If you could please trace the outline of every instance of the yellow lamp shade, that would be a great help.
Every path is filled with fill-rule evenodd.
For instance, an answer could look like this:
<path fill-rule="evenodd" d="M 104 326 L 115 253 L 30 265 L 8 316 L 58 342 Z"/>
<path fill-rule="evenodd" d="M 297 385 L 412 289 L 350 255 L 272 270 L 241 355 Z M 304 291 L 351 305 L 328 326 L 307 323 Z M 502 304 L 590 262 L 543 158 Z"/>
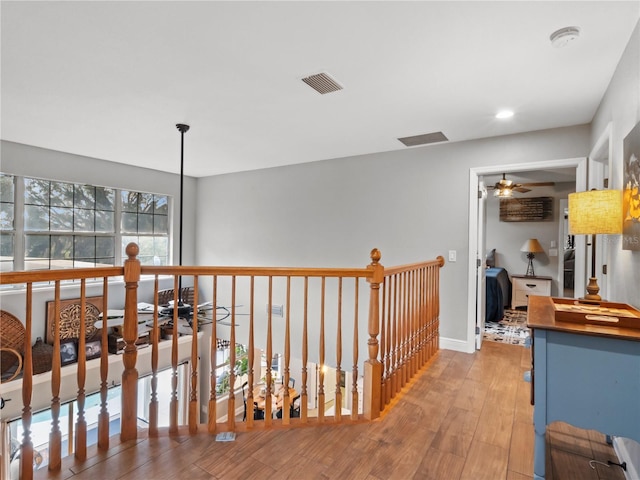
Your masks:
<path fill-rule="evenodd" d="M 592 191 L 577 192 L 568 195 L 569 225 L 569 234 L 620 234 L 622 231 L 622 192 L 619 190 L 590 190 Z"/>

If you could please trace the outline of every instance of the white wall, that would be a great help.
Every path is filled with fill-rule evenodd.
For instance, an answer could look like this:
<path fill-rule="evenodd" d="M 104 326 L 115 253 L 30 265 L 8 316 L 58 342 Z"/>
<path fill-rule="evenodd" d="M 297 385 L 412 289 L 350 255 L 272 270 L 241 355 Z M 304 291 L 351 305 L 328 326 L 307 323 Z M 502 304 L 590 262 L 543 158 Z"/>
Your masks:
<path fill-rule="evenodd" d="M 552 278 L 552 296 L 563 296 L 563 289 L 558 283 L 559 265 L 557 256 L 550 256 L 551 242 L 556 241 L 557 255 L 563 255 L 562 244 L 558 245 L 560 235 L 559 230 L 562 213 L 560 209 L 560 199 L 567 199 L 569 193 L 575 191 L 575 183 L 563 182 L 551 187 L 537 187 L 530 192 L 517 194 L 517 198 L 536 197 L 553 197 L 553 217 L 546 221 L 532 222 L 504 222 L 499 219 L 499 198 L 493 196 L 490 191 L 486 204 L 486 251 L 496 247 L 496 266 L 505 268 L 510 275 L 522 275 L 526 273 L 528 263 L 527 254 L 519 251 L 521 247 L 528 238 L 538 238 L 545 252 L 536 255 L 533 261 L 535 274 L 539 276 L 548 276 Z"/>
<path fill-rule="evenodd" d="M 198 179 L 198 204 L 207 206 L 198 211 L 196 238 L 198 264 L 293 266 L 366 266 L 371 248 L 376 247 L 382 251 L 382 263 L 390 266 L 448 255 L 447 250 L 457 250 L 457 263 L 447 263 L 441 271 L 441 336 L 466 343 L 467 327 L 468 229 L 468 187 L 469 169 L 473 167 L 584 157 L 588 154 L 588 126 L 572 127 L 456 143 L 435 145 L 292 166 L 203 178 Z"/>

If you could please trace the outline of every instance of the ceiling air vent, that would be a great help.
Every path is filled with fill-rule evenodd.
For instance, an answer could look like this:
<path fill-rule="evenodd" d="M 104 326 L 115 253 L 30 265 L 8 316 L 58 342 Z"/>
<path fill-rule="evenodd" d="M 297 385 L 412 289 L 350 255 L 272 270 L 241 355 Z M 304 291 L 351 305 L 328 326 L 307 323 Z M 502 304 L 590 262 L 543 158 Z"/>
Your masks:
<path fill-rule="evenodd" d="M 407 147 L 448 141 L 448 138 L 441 132 L 432 132 L 434 133 L 423 134 L 414 136 L 399 138 L 397 139 L 401 142 Z"/>
<path fill-rule="evenodd" d="M 321 94 L 325 94 L 344 89 L 341 85 L 326 72 L 321 73 L 302 78 L 302 81 Z"/>

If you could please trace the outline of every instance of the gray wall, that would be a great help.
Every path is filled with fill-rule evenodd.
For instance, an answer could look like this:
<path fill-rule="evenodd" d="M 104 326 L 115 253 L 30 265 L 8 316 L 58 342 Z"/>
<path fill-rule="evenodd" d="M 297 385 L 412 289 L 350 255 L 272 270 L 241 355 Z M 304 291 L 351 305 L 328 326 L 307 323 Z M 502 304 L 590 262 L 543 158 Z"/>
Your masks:
<path fill-rule="evenodd" d="M 610 175 L 613 188 L 621 189 L 623 174 L 623 141 L 630 131 L 640 120 L 640 21 L 634 31 L 591 125 L 591 146 L 595 144 L 610 122 L 612 126 L 612 163 Z M 621 236 L 610 236 L 606 239 L 609 243 L 610 261 L 609 267 L 610 285 L 609 300 L 630 304 L 640 309 L 640 251 L 622 250 Z"/>
<path fill-rule="evenodd" d="M 457 263 L 447 263 L 441 271 L 441 336 L 466 343 L 467 320 L 469 168 L 476 167 L 581 157 L 588 156 L 589 126 L 572 127 L 456 143 L 438 145 L 234 174 L 198 179 L 198 204 L 207 206 L 199 209 L 196 236 L 198 264 L 298 266 L 363 266 L 369 263 L 369 252 L 374 246 L 382 251 L 382 263 L 390 266 L 443 256 L 450 250 L 457 250 Z"/>
<path fill-rule="evenodd" d="M 173 197 L 173 223 L 171 227 L 177 239 L 179 228 L 179 216 L 180 186 L 179 175 L 76 155 L 5 141 L 1 141 L 0 169 L 3 173 L 70 182 L 80 183 L 168 195 Z M 195 179 L 185 176 L 184 183 L 184 222 L 183 227 L 185 234 L 183 240 L 183 263 L 187 265 L 194 263 L 195 239 L 189 232 L 194 232 L 195 222 Z M 173 253 L 174 263 L 178 265 L 178 246 L 176 240 Z"/>
<path fill-rule="evenodd" d="M 6 141 L 2 141 L 1 146 L 0 170 L 5 173 L 72 182 L 82 183 L 170 195 L 174 198 L 172 227 L 175 240 L 173 256 L 174 264 L 178 264 L 178 246 L 179 216 L 179 175 L 173 174 L 44 149 Z M 195 228 L 195 179 L 185 178 L 183 253 L 183 264 L 188 265 L 195 263 L 195 238 L 192 233 Z M 33 309 L 33 341 L 45 335 L 46 302 L 53 299 L 53 288 L 35 288 L 34 292 Z M 25 318 L 24 291 L 9 292 L 3 292 L 0 301 L 1 308 L 12 313 L 21 319 Z M 109 300 L 109 308 L 116 309 L 122 308 L 124 304 L 124 284 L 120 282 L 110 286 Z M 142 281 L 138 295 L 140 301 L 149 301 L 153 294 L 153 285 L 151 281 Z M 74 286 L 63 286 L 61 293 L 62 299 L 79 297 L 79 288 Z M 101 286 L 91 285 L 87 289 L 87 296 L 98 296 L 102 294 Z M 173 288 L 172 281 L 161 281 L 161 288 Z"/>

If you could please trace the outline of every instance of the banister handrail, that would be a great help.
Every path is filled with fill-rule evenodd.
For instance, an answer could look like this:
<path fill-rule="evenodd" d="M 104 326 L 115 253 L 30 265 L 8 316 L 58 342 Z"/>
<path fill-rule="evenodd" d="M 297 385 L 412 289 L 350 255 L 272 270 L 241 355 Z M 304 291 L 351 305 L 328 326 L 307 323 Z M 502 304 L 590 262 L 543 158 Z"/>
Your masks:
<path fill-rule="evenodd" d="M 59 280 L 71 280 L 88 279 L 102 277 L 113 277 L 124 275 L 124 268 L 122 267 L 106 267 L 67 269 L 40 270 L 34 271 L 21 271 L 3 272 L 0 276 L 0 285 L 27 283 L 52 282 Z"/>
<path fill-rule="evenodd" d="M 180 275 L 187 276 L 191 275 L 248 276 L 298 277 L 327 277 L 344 276 L 362 278 L 370 278 L 372 274 L 370 270 L 363 268 L 359 269 L 355 268 L 316 268 L 294 267 L 253 267 L 231 266 L 141 266 L 141 275 Z"/>
<path fill-rule="evenodd" d="M 423 267 L 436 266 L 443 267 L 445 263 L 444 257 L 440 256 L 433 260 L 421 262 L 417 262 L 403 265 L 391 267 L 385 267 L 384 274 L 385 277 L 412 270 Z"/>
<path fill-rule="evenodd" d="M 182 428 L 178 423 L 177 373 L 178 355 L 190 371 L 185 374 L 189 433 L 236 430 L 236 395 L 232 389 L 228 399 L 216 397 L 217 364 L 215 358 L 216 340 L 248 344 L 248 383 L 254 387 L 258 382 L 253 370 L 255 360 L 254 351 L 266 350 L 269 366 L 274 342 L 283 341 L 282 377 L 286 383 L 295 376 L 300 399 L 298 419 L 290 411 L 291 398 L 287 389 L 282 395 L 282 418 L 280 422 L 269 414 L 276 413 L 271 382 L 266 383 L 264 400 L 265 422 L 255 422 L 251 413 L 242 429 L 269 428 L 273 423 L 283 426 L 371 420 L 377 418 L 415 373 L 431 359 L 438 348 L 439 282 L 438 271 L 445 264 L 443 258 L 386 268 L 380 263 L 381 255 L 377 248 L 371 251 L 371 263 L 363 268 L 207 266 L 143 266 L 138 259 L 138 246 L 132 243 L 127 246 L 124 266 L 38 271 L 10 272 L 0 275 L 0 285 L 26 284 L 28 321 L 31 327 L 31 289 L 39 282 L 56 282 L 54 319 L 60 316 L 60 281 L 77 280 L 81 290 L 81 309 L 83 313 L 86 299 L 85 280 L 101 278 L 105 312 L 108 307 L 109 283 L 119 277 L 125 288 L 121 359 L 121 441 L 136 439 L 141 431 L 137 428 L 138 368 L 148 368 L 138 358 L 138 289 L 142 276 L 153 277 L 153 330 L 149 357 L 152 376 L 149 402 L 150 422 L 146 436 L 158 436 L 160 431 L 174 435 Z M 160 339 L 158 292 L 160 277 L 173 277 L 174 299 L 179 289 L 179 277 L 192 277 L 195 292 L 192 304 L 198 305 L 198 285 L 205 285 L 209 292 L 204 297 L 218 309 L 218 279 L 225 279 L 221 295 L 230 309 L 229 331 L 217 335 L 215 310 L 206 338 L 212 343 L 208 346 L 199 344 L 202 331 L 178 345 L 179 308 L 174 309 L 169 341 L 161 348 L 172 357 L 168 365 L 166 356 L 162 364 L 172 370 L 169 428 L 158 429 L 157 375 L 159 366 L 158 343 Z M 333 368 L 352 376 L 351 393 L 347 393 L 348 384 L 341 384 L 340 376 L 336 377 L 333 418 L 324 411 L 325 386 L 322 369 L 317 380 L 317 418 L 309 420 L 313 396 L 308 395 L 308 362 Z M 107 330 L 103 328 L 100 376 L 101 409 L 98 436 L 100 449 L 108 449 L 109 415 L 106 408 L 108 373 Z M 52 410 L 56 409 L 52 434 L 56 445 L 49 466 L 50 471 L 60 471 L 60 432 L 56 425 L 59 408 L 60 362 L 57 357 L 52 372 Z M 31 420 L 31 402 L 30 373 L 23 383 L 24 411 L 23 458 L 28 461 L 33 455 L 29 431 Z M 250 279 L 243 282 L 243 296 L 249 305 L 248 332 L 236 330 L 236 280 L 242 277 Z M 277 280 L 279 295 L 285 295 L 284 322 L 277 324 L 279 336 L 276 341 L 272 309 L 274 284 Z M 85 437 L 84 414 L 85 380 L 90 376 L 84 366 L 78 366 L 78 419 Z M 298 374 L 292 375 L 290 369 L 293 343 L 295 347 Z M 254 280 L 268 279 L 268 285 L 261 283 L 261 295 L 254 298 Z M 86 451 L 84 437 L 76 448 L 76 457 L 82 461 Z M 295 312 L 291 311 L 293 278 L 304 279 L 296 281 Z M 254 313 L 254 306 L 263 302 L 267 300 L 267 313 Z M 368 303 L 362 299 L 364 280 L 369 284 Z M 24 479 L 32 478 L 31 464 L 23 466 Z M 348 358 L 343 350 L 350 336 L 352 358 Z M 309 345 L 319 349 L 316 359 L 309 359 Z M 351 409 L 349 416 L 341 414 L 342 398 L 349 398 L 343 406 Z M 199 320 L 197 316 L 191 320 L 193 333 L 198 332 Z M 60 339 L 54 342 L 54 355 L 60 356 Z M 253 388 L 249 388 L 246 401 L 254 404 Z M 27 373 L 32 370 L 33 359 L 26 355 Z M 366 339 L 367 348 L 363 358 L 358 354 Z M 218 418 L 216 409 L 225 403 L 227 407 Z M 230 365 L 234 364 L 236 352 L 234 347 L 230 353 Z M 204 425 L 200 423 L 201 408 L 207 415 Z M 233 383 L 236 371 L 230 371 L 229 383 Z M 209 382 L 210 391 L 198 391 Z M 259 331 L 262 337 L 257 342 L 253 333 Z M 182 349 L 186 344 L 191 352 L 187 356 Z M 209 378 L 211 382 L 199 380 L 199 374 Z M 265 374 L 268 380 L 272 374 L 269 367 Z M 231 290 L 227 291 L 227 278 L 231 281 Z M 335 351 L 325 357 L 325 349 Z M 351 297 L 342 294 L 345 287 Z M 77 356 L 84 361 L 84 351 Z M 228 419 L 220 422 L 223 413 Z M 352 320 L 342 318 L 353 314 Z"/>

